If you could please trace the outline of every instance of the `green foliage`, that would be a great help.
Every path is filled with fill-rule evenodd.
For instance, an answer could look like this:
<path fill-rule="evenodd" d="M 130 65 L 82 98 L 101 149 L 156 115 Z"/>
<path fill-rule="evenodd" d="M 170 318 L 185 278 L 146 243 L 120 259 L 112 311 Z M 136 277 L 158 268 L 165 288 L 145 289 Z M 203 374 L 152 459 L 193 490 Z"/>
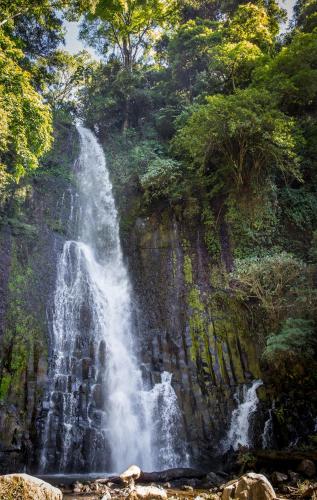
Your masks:
<path fill-rule="evenodd" d="M 296 27 L 300 29 L 305 32 L 312 32 L 317 26 L 317 4 L 316 0 L 298 0 L 295 6 L 295 19 Z"/>
<path fill-rule="evenodd" d="M 20 63 L 23 57 L 22 53 L 16 46 L 1 30 L 0 32 L 0 114 L 1 118 L 0 131 L 0 181 L 3 180 L 0 184 L 0 195 L 7 182 L 17 181 L 25 174 L 38 167 L 39 158 L 50 148 L 52 138 L 51 134 L 52 130 L 50 107 L 43 103 L 43 99 L 33 87 L 31 81 L 31 74 L 21 68 Z"/>
<path fill-rule="evenodd" d="M 295 35 L 290 45 L 283 47 L 279 54 L 267 65 L 256 71 L 253 85 L 258 88 L 260 86 L 270 90 L 283 108 L 288 111 L 295 112 L 309 108 L 313 108 L 316 104 L 317 90 L 317 31 L 310 33 L 299 33 Z"/>
<path fill-rule="evenodd" d="M 315 325 L 313 321 L 299 318 L 287 318 L 282 324 L 280 331 L 276 334 L 270 335 L 266 342 L 266 347 L 263 353 L 264 358 L 271 360 L 283 354 L 287 354 L 287 356 L 298 355 L 298 356 L 307 360 L 314 358 L 315 350 L 317 346 Z"/>
<path fill-rule="evenodd" d="M 88 80 L 94 65 L 88 53 L 83 51 L 73 56 L 65 51 L 58 50 L 48 59 L 42 59 L 38 61 L 38 67 L 44 66 L 47 70 L 46 77 L 48 87 L 45 93 L 47 99 L 54 108 L 59 107 L 64 107 L 71 104 L 75 105 L 78 100 L 79 94 L 84 85 Z"/>
<path fill-rule="evenodd" d="M 175 150 L 189 162 L 201 170 L 210 171 L 213 176 L 215 189 L 219 188 L 228 193 L 233 190 L 246 189 L 253 185 L 261 186 L 266 184 L 268 176 L 276 169 L 282 171 L 286 175 L 291 175 L 300 178 L 296 153 L 296 143 L 299 139 L 294 121 L 282 113 L 272 105 L 271 94 L 253 89 L 248 89 L 229 96 L 218 95 L 209 97 L 206 104 L 196 107 L 184 126 L 178 132 L 174 141 Z"/>
<path fill-rule="evenodd" d="M 310 232 L 316 227 L 317 221 L 317 194 L 313 192 L 307 192 L 305 188 L 302 187 L 297 189 L 287 188 L 282 188 L 280 195 L 280 201 L 283 208 L 283 215 L 299 230 Z"/>
<path fill-rule="evenodd" d="M 317 303 L 317 290 L 313 285 L 311 272 L 305 263 L 291 255 L 285 252 L 268 255 L 261 257 L 251 257 L 243 259 L 237 259 L 235 262 L 235 269 L 230 276 L 235 282 L 239 290 L 243 300 L 253 301 L 256 300 L 268 315 L 268 319 L 273 328 L 277 327 L 281 321 L 291 314 L 295 316 L 303 314 L 313 315 L 316 311 Z"/>
<path fill-rule="evenodd" d="M 214 72 L 221 83 L 224 90 L 229 87 L 231 91 L 235 91 L 237 87 L 242 88 L 250 83 L 252 71 L 260 64 L 263 63 L 263 54 L 258 46 L 248 41 L 241 41 L 237 43 L 229 42 L 216 46 L 212 54 L 212 61 L 210 65 L 210 70 Z"/>
<path fill-rule="evenodd" d="M 144 189 L 146 200 L 151 201 L 160 198 L 177 199 L 180 195 L 178 188 L 178 184 L 181 178 L 181 173 L 180 164 L 175 160 L 168 158 L 157 158 L 152 163 L 151 161 L 145 174 L 141 176 L 140 180 L 142 188 Z"/>
<path fill-rule="evenodd" d="M 273 45 L 274 37 L 277 33 L 276 26 L 272 25 L 267 11 L 263 6 L 252 3 L 248 3 L 238 7 L 231 21 L 229 21 L 228 34 L 228 38 L 233 42 L 247 41 L 258 47 L 264 52 L 269 52 Z"/>
<path fill-rule="evenodd" d="M 7 399 L 12 393 L 15 398 L 19 398 L 23 392 L 23 387 L 21 383 L 28 367 L 28 364 L 35 352 L 44 348 L 43 344 L 42 333 L 43 326 L 31 311 L 28 304 L 29 290 L 34 279 L 33 270 L 27 265 L 21 264 L 18 247 L 15 246 L 12 258 L 9 285 L 9 292 L 8 299 L 9 305 L 6 316 L 6 331 L 3 339 L 2 350 L 2 356 L 0 362 L 0 395 L 1 399 Z"/>
<path fill-rule="evenodd" d="M 82 29 L 81 35 L 104 54 L 117 48 L 119 53 L 120 60 L 125 68 L 130 71 L 136 63 L 147 46 L 152 34 L 155 30 L 173 22 L 176 5 L 174 1 L 167 2 L 160 0 L 134 0 L 130 1 L 122 0 L 118 1 L 110 0 L 99 0 L 92 12 L 88 14 Z"/>

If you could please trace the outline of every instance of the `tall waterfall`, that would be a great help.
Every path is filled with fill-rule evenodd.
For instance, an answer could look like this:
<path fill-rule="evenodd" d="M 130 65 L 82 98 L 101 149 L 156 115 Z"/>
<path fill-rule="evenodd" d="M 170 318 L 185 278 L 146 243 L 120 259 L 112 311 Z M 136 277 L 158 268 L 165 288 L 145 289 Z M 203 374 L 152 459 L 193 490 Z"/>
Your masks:
<path fill-rule="evenodd" d="M 241 390 L 240 386 L 235 394 L 235 398 L 237 403 L 237 407 L 233 412 L 231 418 L 231 423 L 227 435 L 222 444 L 223 451 L 228 451 L 231 447 L 236 451 L 240 446 L 249 447 L 252 445 L 252 439 L 250 433 L 250 421 L 251 417 L 256 411 L 259 400 L 257 396 L 257 389 L 264 383 L 260 380 L 254 380 L 249 388 L 245 385 L 243 385 Z"/>
<path fill-rule="evenodd" d="M 52 327 L 52 346 L 53 354 L 50 372 L 50 388 L 47 400 L 47 415 L 43 438 L 43 449 L 41 459 L 41 471 L 58 472 L 69 472 L 120 471 L 134 462 L 145 470 L 152 470 L 157 467 L 183 465 L 185 458 L 184 447 L 180 446 L 177 437 L 177 426 L 181 426 L 181 418 L 176 396 L 171 384 L 171 375 L 164 371 L 161 383 L 147 390 L 144 388 L 134 343 L 131 313 L 131 289 L 120 246 L 118 218 L 103 151 L 92 132 L 80 126 L 81 150 L 77 171 L 78 191 L 77 202 L 72 212 L 74 220 L 69 222 L 78 228 L 76 239 L 65 242 L 58 264 Z"/>

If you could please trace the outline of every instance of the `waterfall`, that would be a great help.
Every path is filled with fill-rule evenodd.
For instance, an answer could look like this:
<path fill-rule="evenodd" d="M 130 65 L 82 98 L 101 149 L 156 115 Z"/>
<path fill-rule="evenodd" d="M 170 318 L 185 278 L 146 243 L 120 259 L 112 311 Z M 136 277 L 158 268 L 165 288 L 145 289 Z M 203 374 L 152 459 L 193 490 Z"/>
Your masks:
<path fill-rule="evenodd" d="M 103 151 L 92 132 L 78 125 L 81 142 L 81 151 L 76 172 L 78 187 L 77 205 L 71 212 L 76 211 L 77 238 L 65 242 L 58 264 L 52 323 L 52 360 L 49 373 L 50 384 L 46 402 L 47 414 L 43 438 L 43 448 L 41 458 L 41 470 L 47 472 L 68 472 L 121 471 L 133 463 L 145 470 L 184 464 L 185 455 L 178 451 L 177 429 L 182 423 L 176 395 L 171 383 L 173 377 L 165 371 L 162 375 L 162 382 L 147 390 L 144 387 L 134 344 L 131 299 L 131 288 L 120 245 L 118 218 Z M 158 433 L 164 433 L 163 440 L 158 440 Z"/>
<path fill-rule="evenodd" d="M 273 436 L 273 412 L 275 409 L 275 401 L 273 401 L 272 406 L 269 410 L 269 414 L 268 418 L 265 422 L 263 431 L 262 436 L 262 448 L 265 449 L 269 448 L 272 446 Z"/>
<path fill-rule="evenodd" d="M 250 435 L 250 424 L 251 416 L 255 413 L 259 401 L 257 395 L 257 389 L 264 383 L 260 380 L 254 380 L 249 388 L 245 385 L 238 389 L 235 395 L 235 399 L 237 403 L 237 408 L 232 412 L 230 427 L 226 437 L 222 443 L 222 448 L 224 452 L 228 451 L 231 447 L 235 450 L 239 450 L 239 446 L 250 447 L 252 446 L 252 439 Z"/>

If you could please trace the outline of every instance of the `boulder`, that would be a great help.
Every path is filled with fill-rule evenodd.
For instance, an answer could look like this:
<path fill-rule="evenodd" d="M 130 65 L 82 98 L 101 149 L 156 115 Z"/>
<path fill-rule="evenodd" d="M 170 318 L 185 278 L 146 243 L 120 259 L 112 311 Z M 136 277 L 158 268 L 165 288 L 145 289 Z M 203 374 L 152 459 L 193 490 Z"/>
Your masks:
<path fill-rule="evenodd" d="M 111 500 L 111 495 L 108 491 L 102 498 L 101 500 Z"/>
<path fill-rule="evenodd" d="M 288 477 L 288 476 L 282 473 L 276 471 L 271 474 L 271 478 L 273 485 L 278 485 L 283 483 L 287 481 Z"/>
<path fill-rule="evenodd" d="M 266 477 L 260 474 L 252 473 L 248 473 L 236 480 L 228 482 L 225 486 L 221 498 L 223 500 L 271 500 L 276 499 L 276 495 L 272 486 Z"/>
<path fill-rule="evenodd" d="M 155 486 L 142 486 L 138 485 L 134 488 L 133 492 L 134 498 L 139 499 L 143 499 L 154 500 L 158 499 L 167 500 L 167 494 L 165 490 L 161 488 L 159 488 Z"/>
<path fill-rule="evenodd" d="M 138 466 L 134 465 L 132 465 L 125 471 L 120 475 L 120 479 L 121 479 L 123 483 L 128 484 L 132 489 L 134 486 L 135 481 L 139 478 L 141 474 L 141 470 Z"/>
<path fill-rule="evenodd" d="M 7 499 L 32 500 L 62 500 L 62 491 L 47 483 L 41 479 L 22 473 L 20 474 L 11 474 L 0 476 L 0 499 Z"/>
<path fill-rule="evenodd" d="M 213 472 L 209 472 L 206 476 L 206 480 L 214 486 L 220 486 L 223 482 L 223 478 L 222 478 L 215 473 Z"/>
<path fill-rule="evenodd" d="M 299 473 L 292 471 L 288 471 L 288 476 L 291 483 L 292 484 L 298 484 L 296 483 L 300 480 L 300 476 Z"/>
<path fill-rule="evenodd" d="M 72 489 L 73 493 L 77 494 L 82 492 L 83 488 L 83 487 L 82 483 L 81 483 L 77 481 L 72 485 Z"/>
<path fill-rule="evenodd" d="M 316 468 L 314 462 L 308 459 L 305 459 L 301 461 L 297 469 L 298 472 L 302 473 L 305 477 L 310 478 L 314 477 L 316 474 Z"/>

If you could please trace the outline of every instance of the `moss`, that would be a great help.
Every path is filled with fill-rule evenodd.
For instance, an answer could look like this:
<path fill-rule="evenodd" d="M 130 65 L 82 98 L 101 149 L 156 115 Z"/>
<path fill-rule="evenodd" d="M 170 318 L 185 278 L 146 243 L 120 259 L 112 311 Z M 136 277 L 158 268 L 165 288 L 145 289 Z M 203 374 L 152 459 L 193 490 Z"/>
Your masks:
<path fill-rule="evenodd" d="M 1 400 L 5 399 L 8 393 L 10 387 L 11 381 L 11 375 L 7 373 L 4 373 L 2 376 L 0 384 L 0 400 Z"/>
<path fill-rule="evenodd" d="M 203 304 L 200 298 L 200 292 L 198 288 L 194 287 L 190 289 L 188 296 L 188 303 L 189 307 L 195 311 L 204 312 L 205 309 Z"/>
<path fill-rule="evenodd" d="M 8 288 L 9 292 L 8 301 L 9 305 L 6 316 L 6 328 L 3 340 L 1 365 L 0 368 L 0 391 L 1 399 L 8 399 L 12 393 L 15 403 L 20 396 L 23 400 L 23 380 L 27 372 L 30 362 L 36 357 L 36 353 L 41 353 L 41 356 L 45 355 L 46 350 L 46 346 L 43 339 L 43 333 L 44 325 L 38 320 L 30 309 L 28 301 L 30 291 L 34 285 L 34 277 L 32 268 L 23 261 L 22 256 L 19 255 L 19 248 L 15 242 L 13 248 Z M 29 378 L 33 376 L 32 371 L 35 368 L 31 362 L 31 371 L 28 375 Z"/>
<path fill-rule="evenodd" d="M 186 284 L 188 285 L 193 283 L 192 265 L 191 258 L 187 255 L 185 255 L 184 258 L 184 263 L 183 267 L 184 273 L 184 279 Z"/>
<path fill-rule="evenodd" d="M 219 260 L 220 255 L 221 245 L 219 239 L 219 234 L 217 226 L 217 222 L 215 218 L 214 214 L 212 210 L 209 206 L 205 204 L 201 214 L 201 218 L 204 226 L 204 242 L 210 256 Z"/>
<path fill-rule="evenodd" d="M 62 221 L 63 220 L 57 219 L 59 220 L 52 220 L 48 219 L 47 222 L 48 227 L 53 231 L 63 235 L 67 234 L 66 233 L 66 229 Z"/>

